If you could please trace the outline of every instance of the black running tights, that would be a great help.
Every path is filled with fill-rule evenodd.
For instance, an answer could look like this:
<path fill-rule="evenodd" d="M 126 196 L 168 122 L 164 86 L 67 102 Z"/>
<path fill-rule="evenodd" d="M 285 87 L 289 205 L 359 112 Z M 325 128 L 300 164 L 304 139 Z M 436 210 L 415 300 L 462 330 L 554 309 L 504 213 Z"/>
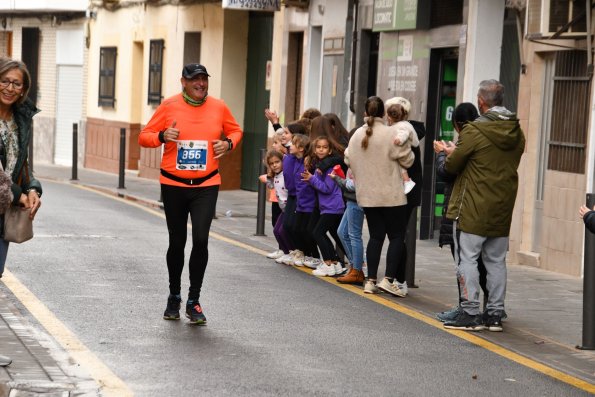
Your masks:
<path fill-rule="evenodd" d="M 169 246 L 166 257 L 169 275 L 169 285 L 170 293 L 174 295 L 180 294 L 181 286 L 181 276 L 184 265 L 184 252 L 187 236 L 188 213 L 192 223 L 192 248 L 189 263 L 189 273 L 190 283 L 188 299 L 195 300 L 199 299 L 204 276 L 208 261 L 208 240 L 211 223 L 215 213 L 219 185 L 204 187 L 181 187 L 161 184 L 164 208 L 169 236 Z"/>

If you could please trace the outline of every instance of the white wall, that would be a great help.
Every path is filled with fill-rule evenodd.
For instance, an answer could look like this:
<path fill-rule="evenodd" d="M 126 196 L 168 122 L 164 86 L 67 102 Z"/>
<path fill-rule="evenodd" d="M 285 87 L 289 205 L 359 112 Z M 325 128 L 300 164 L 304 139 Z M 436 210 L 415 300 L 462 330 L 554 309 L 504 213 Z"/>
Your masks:
<path fill-rule="evenodd" d="M 79 11 L 83 11 L 87 9 L 90 0 L 0 0 L 0 10 L 26 10 L 30 11 L 37 10 L 58 10 Z"/>
<path fill-rule="evenodd" d="M 477 98 L 477 90 L 480 82 L 487 79 L 499 79 L 502 39 L 502 26 L 504 17 L 505 1 L 491 1 L 469 0 L 469 12 L 466 36 L 466 49 L 465 72 L 463 83 L 463 101 L 475 103 Z"/>

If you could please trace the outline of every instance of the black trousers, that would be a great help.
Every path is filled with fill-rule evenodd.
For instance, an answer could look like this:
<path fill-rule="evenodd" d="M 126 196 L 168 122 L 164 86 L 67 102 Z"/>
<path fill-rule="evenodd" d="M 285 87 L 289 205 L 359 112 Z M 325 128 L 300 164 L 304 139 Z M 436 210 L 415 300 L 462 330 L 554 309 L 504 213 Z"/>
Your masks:
<path fill-rule="evenodd" d="M 366 251 L 369 278 L 376 279 L 382 248 L 385 237 L 389 238 L 389 244 L 386 257 L 386 269 L 385 276 L 391 278 L 396 278 L 396 274 L 399 260 L 404 246 L 404 241 L 407 223 L 407 210 L 405 205 L 401 206 L 389 207 L 363 207 L 366 216 L 370 238 L 369 239 Z"/>
<path fill-rule="evenodd" d="M 292 239 L 295 244 L 297 249 L 301 250 L 305 256 L 311 256 L 309 257 L 319 258 L 318 248 L 312 232 L 313 232 L 313 226 L 311 219 L 314 214 L 310 212 L 308 213 L 295 211 L 295 222 L 294 235 Z M 315 214 L 314 216 L 319 216 L 319 214 Z"/>
<path fill-rule="evenodd" d="M 328 231 L 332 236 L 338 246 L 342 247 L 340 240 L 337 235 L 337 230 L 342 218 L 342 214 L 321 214 L 318 219 L 313 231 L 313 236 L 321 252 L 323 260 L 338 261 L 338 256 L 335 247 L 327 234 Z"/>
<path fill-rule="evenodd" d="M 219 186 L 200 187 L 196 188 L 172 186 L 162 184 L 161 187 L 164 209 L 169 236 L 169 246 L 166 257 L 169 276 L 169 285 L 170 293 L 174 295 L 180 294 L 181 286 L 181 276 L 184 265 L 184 253 L 187 237 L 188 214 L 192 223 L 192 248 L 189 261 L 189 275 L 190 283 L 188 300 L 199 300 L 200 293 L 208 261 L 208 240 L 211 223 L 215 214 L 216 204 L 218 196 Z"/>

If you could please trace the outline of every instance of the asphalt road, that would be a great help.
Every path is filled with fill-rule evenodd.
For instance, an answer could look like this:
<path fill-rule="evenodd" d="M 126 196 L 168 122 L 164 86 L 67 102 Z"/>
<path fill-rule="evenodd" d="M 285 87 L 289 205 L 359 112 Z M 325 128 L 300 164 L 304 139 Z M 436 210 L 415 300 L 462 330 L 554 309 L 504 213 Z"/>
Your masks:
<path fill-rule="evenodd" d="M 167 234 L 164 218 L 157 212 L 71 185 L 45 182 L 42 209 L 36 221 L 36 238 L 28 244 L 10 246 L 10 271 L 72 331 L 84 345 L 138 396 L 402 396 L 442 396 L 461 395 L 502 396 L 578 396 L 586 393 L 415 319 L 287 266 L 280 265 L 244 248 L 214 238 L 210 239 L 210 257 L 201 302 L 208 320 L 207 327 L 190 326 L 184 321 L 163 321 L 162 316 L 168 292 L 165 258 Z M 183 298 L 188 288 L 187 272 L 183 272 Z"/>

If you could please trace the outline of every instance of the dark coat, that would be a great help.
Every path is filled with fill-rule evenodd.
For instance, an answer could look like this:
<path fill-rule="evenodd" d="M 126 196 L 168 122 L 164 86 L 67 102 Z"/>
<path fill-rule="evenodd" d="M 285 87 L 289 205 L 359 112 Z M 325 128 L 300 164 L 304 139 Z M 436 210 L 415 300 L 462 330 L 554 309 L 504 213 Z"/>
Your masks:
<path fill-rule="evenodd" d="M 518 187 L 518 175 L 517 170 L 525 145 L 525 138 L 515 114 L 504 110 L 503 112 L 489 111 L 476 121 L 467 123 L 461 132 L 454 151 L 446 159 L 446 171 L 457 175 L 447 215 L 449 219 L 457 220 L 457 227 L 464 232 L 486 237 L 504 237 L 509 235 L 514 205 Z"/>
<path fill-rule="evenodd" d="M 586 227 L 590 232 L 595 233 L 595 211 L 588 211 L 583 218 Z"/>
<path fill-rule="evenodd" d="M 415 157 L 413 164 L 407 171 L 409 176 L 415 183 L 415 185 L 411 191 L 407 195 L 407 206 L 417 206 L 421 205 L 423 179 L 420 146 L 415 147 L 410 147 Z M 424 125 L 422 122 L 410 120 L 409 122 L 414 128 L 417 134 L 419 140 L 423 139 L 426 133 Z"/>
<path fill-rule="evenodd" d="M 29 99 L 26 99 L 24 103 L 15 106 L 13 112 L 13 116 L 18 129 L 18 135 L 19 155 L 13 172 L 11 176 L 13 183 L 11 188 L 13 195 L 13 204 L 17 206 L 21 194 L 32 188 L 36 189 L 41 195 L 42 189 L 40 182 L 34 178 L 32 170 L 28 160 L 29 148 L 29 144 L 32 132 L 33 116 L 39 112 L 39 111 Z M 27 169 L 23 169 L 26 164 Z"/>
<path fill-rule="evenodd" d="M 453 232 L 453 221 L 447 218 L 446 216 L 451 195 L 454 183 L 456 179 L 456 175 L 449 174 L 445 169 L 446 155 L 443 151 L 436 155 L 435 167 L 436 165 L 436 174 L 445 182 L 444 191 L 444 199 L 441 222 L 439 233 L 439 246 L 441 247 L 445 245 L 454 245 Z"/>
<path fill-rule="evenodd" d="M 18 129 L 18 139 L 19 153 L 15 167 L 10 177 L 12 184 L 10 188 L 13 197 L 12 202 L 13 205 L 18 205 L 21 194 L 32 188 L 36 189 L 39 194 L 43 193 L 40 182 L 34 178 L 32 170 L 28 161 L 29 147 L 32 132 L 33 116 L 39 111 L 28 98 L 22 104 L 14 105 L 13 116 Z M 0 144 L 0 158 L 2 162 L 2 167 L 5 168 L 6 164 L 5 146 Z M 3 215 L 0 222 L 0 235 L 4 235 Z M 7 198 L 7 196 L 0 188 L 0 194 Z"/>

